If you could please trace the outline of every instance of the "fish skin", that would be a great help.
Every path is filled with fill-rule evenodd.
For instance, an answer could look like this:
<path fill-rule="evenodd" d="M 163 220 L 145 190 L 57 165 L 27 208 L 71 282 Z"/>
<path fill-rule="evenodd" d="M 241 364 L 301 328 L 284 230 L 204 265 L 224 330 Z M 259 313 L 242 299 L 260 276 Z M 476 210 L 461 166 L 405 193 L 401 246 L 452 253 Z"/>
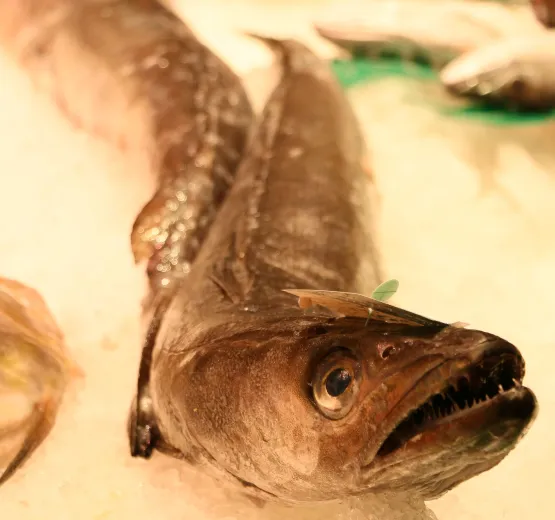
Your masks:
<path fill-rule="evenodd" d="M 36 291 L 14 280 L 0 278 L 0 485 L 7 481 L 29 458 L 45 439 L 54 425 L 57 413 L 67 387 L 72 379 L 83 374 L 81 370 L 70 358 L 61 334 L 45 302 Z"/>
<path fill-rule="evenodd" d="M 248 98 L 237 75 L 195 36 L 183 21 L 156 0 L 9 0 L 0 5 L 0 40 L 31 74 L 39 86 L 48 90 L 68 117 L 87 132 L 99 134 L 113 143 L 132 148 L 138 153 L 147 149 L 147 158 L 158 182 L 158 190 L 136 218 L 130 237 L 136 261 L 148 260 L 148 272 L 154 293 L 186 275 L 231 184 L 248 136 L 253 114 Z"/>
<path fill-rule="evenodd" d="M 502 106 L 515 110 L 543 111 L 555 109 L 555 33 L 544 32 L 534 36 L 522 36 L 502 39 L 468 53 L 453 61 L 441 71 L 440 79 L 445 88 L 452 94 L 477 101 L 482 101 L 492 105 Z"/>
<path fill-rule="evenodd" d="M 530 0 L 530 4 L 534 13 L 538 20 L 540 22 L 547 28 L 555 28 L 555 1 L 551 0 Z"/>
<path fill-rule="evenodd" d="M 0 42 L 27 70 L 40 88 L 48 90 L 68 118 L 83 129 L 141 154 L 146 150 L 150 168 L 157 177 L 158 189 L 136 218 L 131 235 L 131 244 L 136 261 L 146 261 L 151 290 L 144 304 L 145 319 L 151 323 L 144 345 L 138 384 L 138 397 L 131 432 L 141 432 L 143 427 L 142 414 L 150 399 L 142 390 L 147 388 L 150 359 L 150 338 L 157 331 L 153 326 L 181 279 L 187 275 L 233 180 L 249 134 L 253 113 L 245 91 L 237 75 L 198 39 L 183 21 L 156 0 L 8 0 L 0 5 Z M 143 454 L 140 434 L 132 447 L 132 453 Z"/>
<path fill-rule="evenodd" d="M 425 497 L 436 496 L 460 482 L 498 463 L 514 445 L 532 421 L 537 405 L 528 390 L 513 397 L 525 407 L 519 417 L 491 414 L 467 419 L 444 433 L 441 455 L 446 458 L 443 479 L 437 475 L 437 439 L 424 447 L 432 451 L 424 461 L 416 457 L 398 462 L 399 454 L 376 461 L 376 452 L 395 424 L 449 376 L 480 358 L 487 346 L 501 346 L 518 357 L 512 346 L 490 334 L 445 326 L 418 327 L 370 321 L 367 327 L 365 318 L 338 317 L 322 309 L 308 314 L 295 306 L 292 298 L 281 290 L 299 287 L 317 290 L 370 292 L 382 278 L 371 238 L 367 233 L 366 185 L 370 182 L 359 164 L 363 149 L 355 117 L 329 70 L 299 43 L 267 40 L 274 48 L 282 48 L 286 73 L 267 107 L 264 118 L 226 203 L 222 207 L 199 255 L 193 263 L 191 275 L 173 287 L 178 291 L 170 303 L 169 295 L 162 298 L 162 304 L 154 306 L 154 319 L 146 346 L 157 346 L 151 369 L 145 365 L 154 379 L 146 387 L 146 400 L 137 399 L 138 406 L 146 403 L 145 417 L 153 435 L 150 439 L 158 447 L 194 463 L 206 462 L 242 482 L 249 490 L 267 498 L 293 502 L 320 501 L 391 487 L 420 492 Z M 343 343 L 351 353 L 343 361 L 355 364 L 362 375 L 361 392 L 353 413 L 332 422 L 316 408 L 310 393 L 311 369 L 322 368 L 320 356 Z M 472 463 L 478 456 L 483 461 L 483 435 L 510 420 L 510 433 L 500 435 L 493 454 L 477 469 Z M 463 457 L 452 455 L 453 434 L 461 446 L 469 447 Z M 426 376 L 426 386 L 409 384 Z M 391 459 L 400 473 L 387 469 Z M 434 479 L 421 470 L 434 470 Z M 469 443 L 460 444 L 463 432 Z M 400 399 L 408 391 L 412 399 Z"/>
<path fill-rule="evenodd" d="M 472 410 L 423 431 L 400 450 L 380 456 L 380 448 L 409 413 L 469 370 L 506 358 L 514 361 L 519 380 L 523 374 L 523 360 L 515 347 L 494 335 L 407 315 L 418 325 L 354 316 L 338 316 L 332 311 L 342 299 L 319 291 L 370 293 L 382 279 L 378 257 L 367 226 L 370 180 L 360 165 L 364 146 L 358 125 L 344 94 L 326 65 L 299 42 L 266 38 L 265 42 L 282 57 L 283 76 L 267 104 L 230 192 L 194 265 L 156 326 L 148 396 L 149 430 L 156 433 L 151 446 L 220 474 L 244 486 L 244 491 L 265 500 L 277 500 L 290 503 L 326 501 L 385 489 L 412 492 L 429 500 L 499 463 L 524 435 L 538 411 L 534 393 L 520 386 Z M 338 409 L 327 409 L 317 397 L 331 369 L 351 366 L 354 380 Z M 300 309 L 291 293 L 298 287 L 318 293 L 330 308 Z M 362 300 L 361 294 L 342 298 L 351 304 Z M 396 309 L 380 301 L 380 307 L 395 315 Z"/>

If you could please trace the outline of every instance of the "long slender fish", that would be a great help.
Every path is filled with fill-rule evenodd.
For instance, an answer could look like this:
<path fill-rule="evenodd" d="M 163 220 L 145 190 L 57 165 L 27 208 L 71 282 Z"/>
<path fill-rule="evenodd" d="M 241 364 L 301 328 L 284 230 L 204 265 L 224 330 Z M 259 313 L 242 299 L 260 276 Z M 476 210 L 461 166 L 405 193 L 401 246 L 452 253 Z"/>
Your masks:
<path fill-rule="evenodd" d="M 191 32 L 183 22 L 158 2 L 151 0 L 8 0 L 0 4 L 0 41 L 28 70 L 39 86 L 48 89 L 68 117 L 85 130 L 97 133 L 114 143 L 123 143 L 135 150 L 146 150 L 152 171 L 158 176 L 158 190 L 136 219 L 131 238 L 136 261 L 147 260 L 152 291 L 145 307 L 147 319 L 162 312 L 166 301 L 165 293 L 172 290 L 187 273 L 234 178 L 237 166 L 246 142 L 253 115 L 251 107 L 239 78 Z M 148 336 L 139 379 L 140 388 L 148 377 Z"/>
<path fill-rule="evenodd" d="M 156 447 L 194 464 L 218 470 L 256 496 L 293 503 L 330 500 L 385 489 L 411 491 L 429 500 L 499 463 L 525 433 L 537 412 L 534 394 L 522 385 L 524 362 L 518 350 L 508 342 L 489 333 L 452 326 L 409 313 L 364 296 L 381 280 L 378 260 L 368 228 L 369 179 L 361 166 L 364 145 L 352 110 L 328 67 L 299 42 L 265 39 L 282 56 L 283 76 L 266 106 L 233 185 L 194 264 L 165 312 L 154 322 L 149 338 L 154 346 L 148 391 L 142 405 L 150 444 L 141 446 L 143 456 Z M 136 422 L 132 414 L 130 435 L 134 443 Z"/>
<path fill-rule="evenodd" d="M 456 95 L 497 105 L 501 105 L 517 110 L 551 110 L 555 108 L 555 32 L 546 31 L 534 36 L 505 38 L 475 50 L 456 59 L 441 71 L 440 79 L 448 91 Z"/>
<path fill-rule="evenodd" d="M 133 250 L 137 261 L 149 259 L 149 272 L 154 288 L 170 286 L 172 280 L 186 274 L 234 177 L 252 119 L 252 111 L 245 92 L 238 78 L 227 65 L 202 44 L 181 20 L 155 0 L 6 0 L 0 8 L 0 37 L 4 46 L 13 51 L 41 86 L 48 88 L 66 114 L 87 131 L 99 133 L 111 141 L 137 149 L 146 149 L 159 184 L 158 190 L 136 219 L 132 235 Z"/>
<path fill-rule="evenodd" d="M 14 280 L 0 278 L 0 484 L 6 481 L 31 455 L 47 436 L 54 424 L 66 388 L 73 376 L 81 374 L 80 370 L 70 357 L 64 344 L 62 335 L 41 296 L 34 290 Z"/>

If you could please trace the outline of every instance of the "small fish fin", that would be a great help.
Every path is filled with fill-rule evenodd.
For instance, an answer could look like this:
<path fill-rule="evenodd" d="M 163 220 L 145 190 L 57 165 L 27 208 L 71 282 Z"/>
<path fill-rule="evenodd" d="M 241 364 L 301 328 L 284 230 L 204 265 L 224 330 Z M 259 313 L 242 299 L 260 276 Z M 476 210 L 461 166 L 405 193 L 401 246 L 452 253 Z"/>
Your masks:
<path fill-rule="evenodd" d="M 8 480 L 29 458 L 47 436 L 53 426 L 58 405 L 58 402 L 48 398 L 36 403 L 29 417 L 14 427 L 4 429 L 0 430 L 0 439 L 15 434 L 19 428 L 25 428 L 27 432 L 20 447 L 8 464 L 4 471 L 0 473 L 0 486 Z"/>
<path fill-rule="evenodd" d="M 466 328 L 470 324 L 463 322 L 458 321 L 451 324 L 450 325 L 451 327 L 458 328 Z"/>
<path fill-rule="evenodd" d="M 160 187 L 148 203 L 144 206 L 134 222 L 131 234 L 131 243 L 135 264 L 147 260 L 147 274 L 152 289 L 154 293 L 175 284 L 188 274 L 192 262 L 195 258 L 208 230 L 208 225 L 202 226 L 199 218 L 196 227 L 192 230 L 183 226 L 192 205 L 185 200 L 180 202 L 175 195 L 179 190 L 179 179 L 172 183 Z"/>
<path fill-rule="evenodd" d="M 352 317 L 359 317 L 372 320 L 411 326 L 421 326 L 445 328 L 448 324 L 436 321 L 360 294 L 335 291 L 291 289 L 283 291 L 299 297 L 301 304 L 306 308 L 311 305 L 320 305 L 343 316 Z"/>

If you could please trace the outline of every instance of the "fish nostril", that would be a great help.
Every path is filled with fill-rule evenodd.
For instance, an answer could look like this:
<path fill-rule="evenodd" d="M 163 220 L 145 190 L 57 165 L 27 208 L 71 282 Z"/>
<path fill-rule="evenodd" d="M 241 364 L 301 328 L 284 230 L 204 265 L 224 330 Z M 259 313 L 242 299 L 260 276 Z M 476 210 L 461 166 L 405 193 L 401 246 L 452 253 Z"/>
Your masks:
<path fill-rule="evenodd" d="M 391 345 L 387 345 L 380 348 L 380 354 L 382 358 L 382 359 L 386 359 L 391 356 L 394 352 L 395 351 L 395 347 Z"/>
<path fill-rule="evenodd" d="M 315 337 L 321 335 L 327 334 L 328 333 L 328 329 L 323 326 L 317 325 L 309 328 L 308 332 L 308 336 L 311 337 Z"/>

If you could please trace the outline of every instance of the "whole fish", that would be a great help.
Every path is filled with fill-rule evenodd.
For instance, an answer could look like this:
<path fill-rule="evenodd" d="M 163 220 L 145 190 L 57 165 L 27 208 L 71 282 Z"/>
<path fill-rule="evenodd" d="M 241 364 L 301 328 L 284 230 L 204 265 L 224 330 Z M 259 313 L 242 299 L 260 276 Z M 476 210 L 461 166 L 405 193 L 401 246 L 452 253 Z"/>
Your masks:
<path fill-rule="evenodd" d="M 525 34 L 535 34 L 541 31 L 538 23 L 523 15 L 522 9 L 513 5 L 476 1 L 462 2 L 402 1 L 370 4 L 360 11 L 349 16 L 345 7 L 338 13 L 332 12 L 314 23 L 314 28 L 318 34 L 352 55 L 374 59 L 385 57 L 397 57 L 410 62 L 424 62 L 435 68 L 441 68 L 458 56 L 506 35 Z"/>
<path fill-rule="evenodd" d="M 555 33 L 547 31 L 533 37 L 518 37 L 508 38 L 489 44 L 456 59 L 441 71 L 440 78 L 447 90 L 456 95 L 486 102 L 493 105 L 501 105 L 516 110 L 551 110 L 555 108 Z"/>
<path fill-rule="evenodd" d="M 82 373 L 70 358 L 64 344 L 62 336 L 44 301 L 36 291 L 14 280 L 0 278 L 0 485 L 4 482 L 23 464 L 46 437 L 53 426 L 66 388 L 72 377 Z"/>
<path fill-rule="evenodd" d="M 107 139 L 147 153 L 151 169 L 157 175 L 158 189 L 136 219 L 131 236 L 136 261 L 148 260 L 148 271 L 152 289 L 145 308 L 147 319 L 166 304 L 165 292 L 170 292 L 187 273 L 231 184 L 248 135 L 253 113 L 242 84 L 234 72 L 203 44 L 180 19 L 155 0 L 9 0 L 0 4 L 0 39 L 3 46 L 14 54 L 41 87 L 48 89 L 69 118 L 85 130 L 100 134 Z M 148 348 L 143 356 L 139 381 L 141 388 L 148 375 Z"/>
<path fill-rule="evenodd" d="M 7 0 L 0 8 L 0 37 L 4 46 L 14 53 L 42 87 L 48 88 L 66 114 L 85 130 L 99 134 L 113 142 L 147 152 L 151 168 L 158 178 L 158 190 L 136 219 L 132 235 L 133 252 L 137 261 L 149 259 L 148 269 L 155 291 L 186 275 L 195 256 L 233 179 L 252 120 L 252 111 L 242 84 L 230 68 L 204 45 L 181 20 L 156 0 Z"/>
<path fill-rule="evenodd" d="M 190 271 L 166 309 L 154 319 L 147 339 L 154 346 L 149 381 L 137 408 L 143 412 L 142 455 L 147 456 L 154 446 L 192 464 L 217 469 L 258 497 L 293 503 L 323 501 L 380 490 L 408 490 L 429 500 L 501 462 L 530 426 L 538 408 L 533 393 L 522 385 L 524 362 L 516 347 L 492 334 L 437 322 L 355 293 L 369 293 L 381 280 L 379 263 L 369 228 L 370 179 L 361 166 L 365 146 L 355 116 L 327 65 L 297 41 L 264 39 L 282 58 L 283 75 L 265 108 L 232 186 Z M 136 418 L 130 420 L 131 443 L 136 447 Z"/>

